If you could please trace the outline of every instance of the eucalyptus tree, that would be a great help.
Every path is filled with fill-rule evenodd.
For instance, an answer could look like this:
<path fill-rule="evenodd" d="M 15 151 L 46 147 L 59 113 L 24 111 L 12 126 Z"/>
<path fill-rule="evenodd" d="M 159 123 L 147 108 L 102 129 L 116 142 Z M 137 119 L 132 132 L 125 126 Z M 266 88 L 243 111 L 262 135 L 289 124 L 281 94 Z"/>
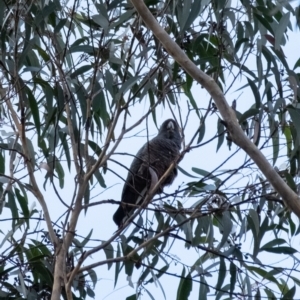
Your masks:
<path fill-rule="evenodd" d="M 298 53 L 286 54 L 295 44 L 295 35 L 300 23 L 299 7 L 287 1 L 234 1 L 182 0 L 174 1 L 142 0 L 57 1 L 25 1 L 3 0 L 0 4 L 1 131 L 0 154 L 0 207 L 1 215 L 0 297 L 6 299 L 81 299 L 96 297 L 108 286 L 99 281 L 105 269 L 116 290 L 121 281 L 134 288 L 130 294 L 123 294 L 124 299 L 155 298 L 156 286 L 160 288 L 161 297 L 183 299 L 193 298 L 206 299 L 242 299 L 247 298 L 294 299 L 300 281 L 298 272 L 299 252 L 292 244 L 299 234 L 300 205 L 298 196 L 300 131 L 299 78 L 300 57 Z M 112 198 L 107 198 L 106 193 L 116 182 L 123 184 L 136 148 L 122 145 L 142 131 L 144 145 L 164 120 L 171 116 L 181 128 L 182 144 L 180 153 L 162 177 L 158 178 L 150 169 L 152 184 L 133 214 L 118 229 L 112 224 L 112 213 L 120 204 L 121 189 L 113 189 Z M 173 185 L 162 193 L 161 185 L 177 165 L 183 183 Z M 223 160 L 215 166 L 211 149 Z M 100 223 L 95 227 L 89 217 L 95 213 Z M 175 289 L 168 285 L 169 279 L 177 284 Z M 212 163 L 202 167 L 210 158 Z"/>

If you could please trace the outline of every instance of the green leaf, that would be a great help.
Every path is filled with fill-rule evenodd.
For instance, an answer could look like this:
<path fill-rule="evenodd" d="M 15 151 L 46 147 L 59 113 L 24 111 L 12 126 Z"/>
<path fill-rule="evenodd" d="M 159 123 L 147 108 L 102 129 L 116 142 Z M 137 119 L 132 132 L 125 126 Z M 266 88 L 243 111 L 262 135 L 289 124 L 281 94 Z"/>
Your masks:
<path fill-rule="evenodd" d="M 254 13 L 253 16 L 257 19 L 258 19 L 261 24 L 271 33 L 274 35 L 274 32 L 271 26 L 267 20 L 262 16 L 256 13 Z"/>
<path fill-rule="evenodd" d="M 278 281 L 276 279 L 270 272 L 254 266 L 250 266 L 246 264 L 243 265 L 252 273 L 256 273 L 262 277 L 262 279 L 266 279 L 276 284 L 277 285 L 279 285 Z"/>
<path fill-rule="evenodd" d="M 191 178 L 199 178 L 197 177 L 192 175 L 187 172 L 182 168 L 179 166 L 177 166 L 178 170 L 185 175 Z"/>
<path fill-rule="evenodd" d="M 192 284 L 193 282 L 190 273 L 185 277 L 185 267 L 183 267 L 183 270 L 181 276 L 183 278 L 181 278 L 177 292 L 177 300 L 188 300 L 190 293 L 192 289 Z"/>
<path fill-rule="evenodd" d="M 271 241 L 267 243 L 263 246 L 262 245 L 261 250 L 264 250 L 264 248 L 271 248 L 275 246 L 282 245 L 280 244 L 285 244 L 286 242 L 286 240 L 280 238 L 276 238 L 276 239 Z"/>
<path fill-rule="evenodd" d="M 2 151 L 0 151 L 0 174 L 5 174 L 5 158 L 2 153 Z"/>
<path fill-rule="evenodd" d="M 255 296 L 255 300 L 261 300 L 261 298 L 260 289 L 258 288 L 256 293 Z"/>
<path fill-rule="evenodd" d="M 209 292 L 209 288 L 204 276 L 200 276 L 200 288 L 198 300 L 207 300 L 207 295 Z"/>
<path fill-rule="evenodd" d="M 36 240 L 32 239 L 31 240 L 34 245 L 31 247 L 35 248 L 38 247 L 38 249 L 44 256 L 44 257 L 52 255 L 50 250 L 42 243 Z"/>
<path fill-rule="evenodd" d="M 300 57 L 295 64 L 293 68 L 293 70 L 294 70 L 299 67 L 300 67 Z"/>
<path fill-rule="evenodd" d="M 29 219 L 30 215 L 28 207 L 28 201 L 26 196 L 22 196 L 20 193 L 20 190 L 17 188 L 15 188 L 15 193 L 19 203 L 22 210 L 23 214 L 24 217 L 28 227 L 29 227 Z"/>
<path fill-rule="evenodd" d="M 4 270 L 3 269 L 2 271 L 0 267 L 0 275 L 2 277 L 7 274 L 11 272 L 9 271 L 11 271 L 18 267 L 19 266 L 12 266 L 14 267 L 10 267 Z M 1 4 L 0 6 L 1 8 Z"/>
<path fill-rule="evenodd" d="M 92 55 L 94 54 L 94 47 L 93 47 L 89 45 L 74 45 L 76 46 L 71 46 L 69 50 L 71 54 L 72 53 L 81 52 L 86 53 Z"/>
<path fill-rule="evenodd" d="M 45 6 L 40 13 L 37 14 L 37 16 L 34 21 L 34 25 L 37 27 L 39 27 L 39 24 L 47 18 L 51 13 L 55 11 L 56 8 L 58 8 L 56 4 L 53 2 L 49 2 L 49 5 L 45 5 Z"/>
<path fill-rule="evenodd" d="M 39 111 L 38 107 L 37 102 L 29 88 L 26 88 L 26 90 L 30 107 L 33 118 L 35 125 L 35 126 L 37 130 L 38 136 L 40 136 L 40 122 Z"/>
<path fill-rule="evenodd" d="M 34 46 L 33 44 L 33 49 L 37 50 L 37 51 L 40 56 L 40 58 L 42 58 L 43 59 L 45 63 L 49 63 L 50 61 L 50 57 L 48 53 L 43 49 L 41 48 L 36 44 Z M 35 79 L 37 79 L 36 77 Z M 50 65 L 51 67 L 51 64 Z"/>
<path fill-rule="evenodd" d="M 263 68 L 262 64 L 261 53 L 260 54 L 256 56 L 257 71 L 258 77 L 258 84 L 259 88 L 261 86 L 261 82 L 264 74 L 263 73 Z"/>
<path fill-rule="evenodd" d="M 35 264 L 33 273 L 37 278 L 41 278 L 44 282 L 50 286 L 54 285 L 53 284 L 53 279 L 52 275 L 46 267 L 42 264 Z"/>
<path fill-rule="evenodd" d="M 116 286 L 118 279 L 119 274 L 121 269 L 121 262 L 119 261 L 117 261 L 115 265 L 116 266 L 115 269 L 115 276 L 114 287 Z M 116 258 L 119 258 L 121 255 L 121 250 L 120 243 L 117 243 L 117 251 Z"/>
<path fill-rule="evenodd" d="M 243 113 L 239 118 L 239 123 L 241 124 L 246 120 L 249 118 L 254 116 L 258 114 L 259 113 L 259 109 L 255 108 L 250 108 L 250 109 Z"/>
<path fill-rule="evenodd" d="M 271 47 L 272 50 L 276 55 L 279 59 L 282 64 L 283 64 L 287 71 L 289 71 L 289 65 L 286 59 L 286 57 L 281 49 L 279 50 L 275 49 L 275 47 Z M 275 72 L 277 73 L 278 72 L 278 76 L 279 75 L 280 75 L 279 71 L 280 70 L 276 68 L 272 68 L 272 70 L 274 73 L 274 75 L 277 75 L 277 74 L 275 74 Z M 281 80 L 281 77 L 277 76 L 280 77 L 275 79 L 278 80 L 276 81 Z M 276 84 L 279 85 L 279 83 Z"/>
<path fill-rule="evenodd" d="M 77 69 L 72 73 L 71 72 L 71 76 L 70 74 L 71 79 L 77 78 L 76 77 L 85 73 L 91 69 L 93 67 L 90 65 L 86 65 L 82 66 Z"/>
<path fill-rule="evenodd" d="M 295 127 L 297 131 L 298 136 L 300 136 L 300 109 L 297 109 L 290 105 L 286 107 L 288 108 L 287 109 L 290 115 L 293 122 L 293 124 Z"/>
<path fill-rule="evenodd" d="M 113 253 L 114 255 L 114 250 L 112 245 L 110 244 L 109 244 L 103 249 L 105 253 L 107 259 L 111 259 L 114 257 Z M 111 262 L 107 264 L 108 268 L 108 270 L 110 269 L 113 263 L 114 262 Z M 103 240 L 102 244 L 105 243 Z"/>
<path fill-rule="evenodd" d="M 45 85 L 43 84 L 42 86 L 44 94 L 46 99 L 46 103 L 47 107 L 46 107 L 48 114 L 47 122 L 49 122 L 49 116 L 51 116 L 53 111 L 54 111 L 53 102 L 53 91 L 51 87 L 47 84 Z M 41 83 L 40 84 L 41 86 Z"/>
<path fill-rule="evenodd" d="M 188 91 L 192 91 L 191 90 L 193 83 L 194 79 L 187 73 L 186 74 L 186 85 L 185 85 Z"/>
<path fill-rule="evenodd" d="M 260 235 L 259 226 L 259 221 L 258 216 L 256 211 L 252 209 L 250 209 L 247 218 L 248 224 L 252 232 L 254 239 L 253 237 L 254 242 L 253 253 L 255 259 L 259 251 L 259 247 L 261 240 L 261 239 L 263 235 L 263 231 Z"/>
<path fill-rule="evenodd" d="M 216 287 L 216 291 L 220 290 L 224 282 L 225 277 L 227 272 L 226 267 L 225 261 L 223 257 L 220 257 L 220 262 L 218 275 L 218 279 Z"/>
<path fill-rule="evenodd" d="M 284 294 L 283 298 L 280 299 L 284 300 L 287 300 L 294 299 L 295 294 L 296 290 L 295 286 L 294 286 L 290 289 L 288 289 L 287 293 Z"/>
<path fill-rule="evenodd" d="M 101 187 L 106 188 L 106 185 L 103 177 L 99 170 L 96 170 L 94 173 L 94 175 L 98 181 Z"/>
<path fill-rule="evenodd" d="M 56 101 L 59 112 L 60 114 L 64 109 L 64 104 L 65 106 L 64 100 L 65 102 L 64 93 L 60 84 L 56 83 L 54 90 L 57 101 Z"/>
<path fill-rule="evenodd" d="M 115 99 L 116 101 L 120 101 L 120 100 L 124 93 L 125 94 L 140 78 L 140 76 L 135 76 L 137 77 L 132 77 L 130 78 L 126 81 L 125 82 L 121 87 L 117 94 L 116 93 Z"/>
<path fill-rule="evenodd" d="M 278 50 L 280 49 L 280 46 L 282 43 L 284 32 L 285 32 L 290 21 L 290 14 L 289 12 L 285 14 L 284 14 L 280 20 L 280 21 L 276 30 L 275 35 L 275 49 Z"/>
<path fill-rule="evenodd" d="M 232 65 L 237 67 L 248 74 L 253 77 L 253 79 L 257 80 L 257 77 L 255 73 L 250 70 L 245 65 L 238 62 L 233 61 L 229 60 L 228 60 Z"/>
<path fill-rule="evenodd" d="M 26 138 L 26 141 L 29 153 L 29 157 L 30 163 L 33 165 L 31 166 L 35 166 L 35 153 L 33 145 L 31 139 Z"/>
<path fill-rule="evenodd" d="M 218 137 L 218 142 L 216 152 L 218 152 L 219 148 L 220 148 L 224 141 L 225 133 L 225 127 L 222 122 L 220 118 L 219 117 L 217 125 Z"/>
<path fill-rule="evenodd" d="M 216 182 L 216 181 L 220 181 L 220 178 L 217 177 L 212 174 L 212 173 L 205 170 L 193 167 L 192 170 L 194 172 L 204 177 L 205 180 L 210 179 L 211 179 Z"/>
<path fill-rule="evenodd" d="M 7 6 L 6 8 L 6 3 L 4 1 L 0 1 L 0 24 L 2 24 L 2 30 L 4 26 L 3 21 L 4 14 L 6 10 Z"/>
<path fill-rule="evenodd" d="M 249 39 L 247 38 L 242 38 L 238 40 L 236 41 L 238 42 L 236 42 L 234 50 L 236 54 L 238 52 L 240 48 L 243 43 L 248 43 L 249 41 Z"/>
<path fill-rule="evenodd" d="M 92 106 L 94 111 L 99 115 L 102 120 L 104 125 L 106 126 L 109 119 L 109 115 L 107 111 L 106 104 L 106 99 L 104 95 L 103 90 L 98 82 L 97 81 L 94 85 L 94 89 L 93 92 L 94 96 L 92 102 Z"/>
<path fill-rule="evenodd" d="M 5 245 L 7 240 L 12 237 L 15 231 L 21 227 L 21 225 L 14 226 L 14 223 L 12 228 L 12 229 L 7 232 L 7 233 L 1 241 L 0 243 L 0 247 L 1 249 L 3 245 Z M 14 222 L 14 220 L 12 221 Z M 1 232 L 2 234 L 2 231 Z"/>
<path fill-rule="evenodd" d="M 89 276 L 91 279 L 93 284 L 93 288 L 95 288 L 97 281 L 98 281 L 96 272 L 92 269 L 91 269 L 87 271 Z"/>
<path fill-rule="evenodd" d="M 35 75 L 33 76 L 36 76 L 36 73 L 40 73 L 45 75 L 47 76 L 48 74 L 39 67 L 29 66 L 31 67 L 25 67 L 23 68 L 23 72 L 21 73 L 31 72 Z"/>
<path fill-rule="evenodd" d="M 253 289 L 251 284 L 250 277 L 247 271 L 246 274 L 245 279 L 247 290 L 247 294 L 248 292 L 249 299 L 252 299 L 249 297 L 252 297 L 252 289 Z"/>
<path fill-rule="evenodd" d="M 71 167 L 71 158 L 69 146 L 67 138 L 67 134 L 60 131 L 59 133 L 59 137 L 61 141 L 61 144 L 63 148 L 64 154 L 66 158 L 69 171 L 70 171 Z"/>
<path fill-rule="evenodd" d="M 58 159 L 55 159 L 55 169 L 57 173 L 59 181 L 59 185 L 61 189 L 62 188 L 64 187 L 64 179 L 65 175 L 64 170 L 61 164 Z"/>
<path fill-rule="evenodd" d="M 91 229 L 89 233 L 84 239 L 81 243 L 82 250 L 85 246 L 86 246 L 88 242 L 89 242 L 93 232 L 93 229 Z"/>
<path fill-rule="evenodd" d="M 133 273 L 134 263 L 131 261 L 127 261 L 129 260 L 125 261 L 124 260 L 125 271 L 126 275 L 127 275 L 127 280 L 129 281 L 129 285 L 131 285 L 130 280 L 132 280 L 128 278 L 129 277 L 131 277 Z"/>
<path fill-rule="evenodd" d="M 231 262 L 230 265 L 230 294 L 231 296 L 234 291 L 236 282 L 237 274 L 237 268 L 234 263 Z"/>
<path fill-rule="evenodd" d="M 139 282 L 144 282 L 144 281 L 150 273 L 151 269 L 153 269 L 153 267 L 155 267 L 158 262 L 158 255 L 155 255 L 153 258 L 151 263 L 148 268 L 145 268 L 144 272 L 142 274 L 139 279 Z M 153 280 L 153 275 L 152 278 Z"/>
<path fill-rule="evenodd" d="M 287 150 L 287 154 L 289 157 L 292 150 L 293 141 L 292 138 L 290 127 L 286 126 L 285 125 L 283 132 L 285 136 L 286 140 Z"/>
<path fill-rule="evenodd" d="M 275 295 L 274 294 L 269 288 L 265 288 L 264 290 L 266 294 L 268 297 L 268 299 L 276 299 Z"/>
<path fill-rule="evenodd" d="M 278 158 L 279 152 L 279 143 L 280 143 L 278 130 L 277 129 L 273 132 L 272 137 L 273 153 L 273 165 L 274 167 Z"/>
<path fill-rule="evenodd" d="M 8 201 L 6 205 L 6 206 L 10 208 L 12 215 L 12 231 L 16 230 L 15 229 L 15 226 L 19 217 L 17 206 L 15 200 L 14 194 L 10 191 L 8 191 Z"/>
<path fill-rule="evenodd" d="M 54 32 L 55 33 L 59 33 L 62 28 L 67 24 L 68 19 L 66 18 L 62 19 L 61 19 L 55 27 Z"/>
<path fill-rule="evenodd" d="M 146 290 L 146 292 L 149 296 L 151 300 L 155 300 L 155 299 L 151 293 L 144 287 L 143 288 L 145 292 Z"/>
<path fill-rule="evenodd" d="M 222 233 L 222 238 L 218 246 L 217 247 L 218 250 L 221 249 L 226 242 L 227 241 L 232 229 L 232 222 L 230 217 L 230 213 L 228 211 L 224 211 L 221 216 L 216 216 L 216 218 L 218 221 L 219 228 L 221 235 Z"/>
<path fill-rule="evenodd" d="M 186 0 L 183 6 L 178 6 L 177 16 L 180 29 L 181 34 L 185 29 L 185 25 L 188 17 L 190 13 L 191 4 L 192 0 Z"/>
<path fill-rule="evenodd" d="M 98 157 L 101 153 L 102 151 L 102 150 L 100 146 L 96 143 L 93 141 L 89 140 L 88 143 L 91 148 Z"/>
<path fill-rule="evenodd" d="M 86 124 L 87 120 L 87 117 L 89 117 L 89 115 L 87 115 L 87 106 L 90 105 L 86 103 L 91 99 L 87 98 L 89 97 L 87 92 L 84 86 L 80 83 L 78 83 L 78 79 L 77 82 L 78 84 L 74 83 L 74 88 L 76 91 L 77 98 L 80 105 L 82 120 L 82 124 L 84 124 L 92 126 L 92 124 Z M 89 122 L 91 121 L 89 118 Z M 92 134 L 93 136 L 93 133 Z"/>
<path fill-rule="evenodd" d="M 120 24 L 124 24 L 130 19 L 132 15 L 136 13 L 136 10 L 134 9 L 130 9 L 124 13 L 120 12 L 122 14 L 120 15 L 119 15 L 115 22 L 111 23 L 110 24 L 110 28 L 114 28 L 120 25 Z M 116 3 L 118 3 L 118 1 L 113 1 Z M 109 4 L 112 5 L 112 2 Z"/>
<path fill-rule="evenodd" d="M 90 200 L 90 185 L 89 182 L 85 190 L 84 197 L 84 205 L 88 205 Z M 86 214 L 88 207 L 86 207 L 85 210 L 85 214 Z"/>
<path fill-rule="evenodd" d="M 129 285 L 132 285 L 131 277 L 133 273 L 134 263 L 138 262 L 140 261 L 140 257 L 136 252 L 133 256 L 128 259 L 124 260 L 125 272 L 127 276 L 127 280 L 129 281 Z M 133 247 L 128 244 L 127 240 L 124 236 L 120 236 L 122 240 L 121 246 L 122 246 L 123 255 L 125 256 L 129 254 L 129 253 L 133 251 Z"/>
<path fill-rule="evenodd" d="M 297 186 L 293 178 L 287 170 L 284 173 L 288 186 L 295 192 L 297 192 Z"/>
<path fill-rule="evenodd" d="M 167 266 L 165 266 L 158 270 L 158 273 L 156 273 L 156 279 L 160 278 L 163 274 L 164 275 L 167 270 L 168 270 L 169 266 L 168 264 Z M 149 281 L 145 282 L 148 283 L 153 283 L 154 281 L 153 276 Z"/>
<path fill-rule="evenodd" d="M 271 272 L 265 270 L 257 267 L 251 266 L 246 265 L 248 264 L 244 264 L 244 265 L 247 269 L 248 270 L 253 274 L 255 274 L 255 273 L 261 276 L 263 280 L 268 280 L 274 283 L 278 286 L 280 290 L 282 289 L 282 285 L 280 285 L 280 284 Z"/>
<path fill-rule="evenodd" d="M 124 65 L 124 61 L 123 60 L 119 58 L 111 52 L 108 54 L 110 54 L 109 57 L 109 61 L 111 64 L 111 65 L 114 69 L 118 69 L 119 67 Z"/>
<path fill-rule="evenodd" d="M 257 212 L 253 209 L 249 209 L 249 216 L 253 222 L 255 230 L 253 231 L 253 235 L 256 236 L 259 234 L 259 220 Z"/>
<path fill-rule="evenodd" d="M 27 56 L 28 57 L 30 52 L 31 52 L 34 46 L 37 41 L 37 39 L 38 38 L 34 37 L 27 43 L 22 52 L 17 63 L 18 63 L 18 69 L 20 69 L 26 64 L 25 60 Z"/>
<path fill-rule="evenodd" d="M 264 247 L 264 249 L 261 249 L 264 251 L 277 254 L 285 254 L 290 255 L 294 254 L 298 252 L 297 250 L 291 247 L 287 247 L 283 246 L 282 247 L 270 248 Z"/>
<path fill-rule="evenodd" d="M 93 21 L 99 25 L 103 28 L 105 32 L 107 32 L 109 24 L 109 23 L 106 17 L 103 15 L 99 13 L 100 14 L 92 16 Z"/>
<path fill-rule="evenodd" d="M 89 297 L 94 299 L 95 297 L 95 292 L 88 286 L 87 285 L 86 290 L 87 294 Z"/>
<path fill-rule="evenodd" d="M 254 96 L 255 97 L 256 109 L 259 109 L 261 105 L 261 99 L 258 88 L 257 87 L 254 82 L 247 77 L 248 83 L 250 86 Z"/>
<path fill-rule="evenodd" d="M 203 139 L 205 134 L 205 129 L 206 129 L 205 125 L 205 121 L 203 117 L 202 116 L 200 120 L 201 122 L 199 130 L 199 134 L 197 142 L 198 145 Z"/>

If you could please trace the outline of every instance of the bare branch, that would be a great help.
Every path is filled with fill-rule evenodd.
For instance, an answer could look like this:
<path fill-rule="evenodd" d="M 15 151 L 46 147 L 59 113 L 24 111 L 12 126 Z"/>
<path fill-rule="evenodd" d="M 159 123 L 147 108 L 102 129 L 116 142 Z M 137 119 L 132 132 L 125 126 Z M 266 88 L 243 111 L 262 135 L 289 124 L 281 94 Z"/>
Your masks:
<path fill-rule="evenodd" d="M 34 174 L 34 169 L 32 163 L 30 159 L 29 151 L 27 145 L 25 133 L 25 128 L 22 126 L 10 100 L 7 100 L 6 103 L 10 111 L 16 127 L 21 138 L 22 145 L 25 157 L 24 162 L 27 167 L 29 177 L 31 182 L 32 188 L 31 192 L 35 195 L 41 206 L 43 211 L 49 233 L 50 239 L 54 246 L 57 246 L 58 240 L 53 229 L 47 205 L 41 192 L 36 181 Z M 20 82 L 18 85 L 18 92 L 20 89 Z M 24 101 L 24 99 L 20 99 L 20 101 Z M 20 92 L 19 97 L 22 97 Z"/>

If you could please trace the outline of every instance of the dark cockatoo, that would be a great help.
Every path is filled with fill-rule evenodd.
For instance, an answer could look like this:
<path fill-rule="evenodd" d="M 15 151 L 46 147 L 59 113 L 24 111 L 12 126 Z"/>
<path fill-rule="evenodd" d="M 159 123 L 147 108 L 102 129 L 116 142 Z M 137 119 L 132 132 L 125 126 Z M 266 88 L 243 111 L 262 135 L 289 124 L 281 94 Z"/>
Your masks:
<path fill-rule="evenodd" d="M 178 124 L 172 119 L 167 119 L 161 126 L 158 135 L 148 142 L 139 150 L 130 167 L 127 178 L 124 185 L 122 193 L 121 203 L 119 207 L 113 216 L 113 220 L 119 227 L 123 224 L 127 217 L 131 215 L 135 208 L 121 204 L 124 203 L 135 204 L 142 204 L 145 196 L 147 193 L 157 182 L 163 175 L 169 167 L 178 157 L 181 146 L 181 137 Z M 168 177 L 162 183 L 156 193 L 158 194 L 162 192 L 164 187 L 171 184 L 177 175 L 177 170 L 175 167 Z"/>

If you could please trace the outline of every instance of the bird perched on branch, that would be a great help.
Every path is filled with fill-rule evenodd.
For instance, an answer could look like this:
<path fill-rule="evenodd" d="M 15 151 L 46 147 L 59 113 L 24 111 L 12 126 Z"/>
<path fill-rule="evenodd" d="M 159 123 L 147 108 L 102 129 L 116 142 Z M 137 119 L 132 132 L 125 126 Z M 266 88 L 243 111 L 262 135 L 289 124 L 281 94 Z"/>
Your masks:
<path fill-rule="evenodd" d="M 130 167 L 127 178 L 124 185 L 122 193 L 121 204 L 113 216 L 113 219 L 116 225 L 120 227 L 136 208 L 125 204 L 133 204 L 135 205 L 142 204 L 147 192 L 151 190 L 164 174 L 170 166 L 178 157 L 181 146 L 181 137 L 177 123 L 172 119 L 167 119 L 161 126 L 157 136 L 148 142 L 139 150 Z M 158 194 L 162 192 L 164 187 L 171 184 L 177 175 L 177 169 L 175 166 L 169 176 L 164 180 L 159 188 L 156 192 Z"/>

